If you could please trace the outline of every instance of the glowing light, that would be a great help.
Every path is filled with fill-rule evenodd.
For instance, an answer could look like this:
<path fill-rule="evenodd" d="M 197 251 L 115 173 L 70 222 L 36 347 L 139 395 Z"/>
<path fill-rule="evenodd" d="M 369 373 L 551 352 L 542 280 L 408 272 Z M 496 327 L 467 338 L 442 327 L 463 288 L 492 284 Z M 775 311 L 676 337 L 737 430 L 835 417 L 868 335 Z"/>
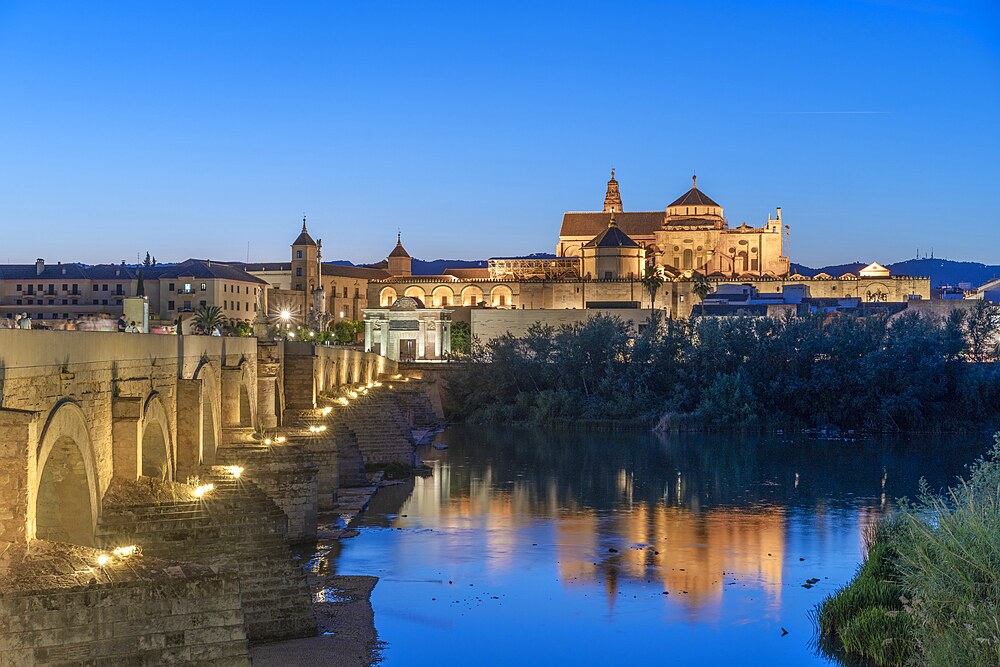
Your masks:
<path fill-rule="evenodd" d="M 278 444 L 282 444 L 282 443 L 286 442 L 287 438 L 284 436 L 277 436 L 275 440 Z"/>
<path fill-rule="evenodd" d="M 358 394 L 357 392 L 352 390 L 353 391 L 348 392 L 348 394 L 350 397 L 350 398 L 354 399 L 358 398 Z"/>
<path fill-rule="evenodd" d="M 312 338 L 316 337 L 315 336 L 315 332 L 310 331 L 309 333 L 309 337 Z"/>
<path fill-rule="evenodd" d="M 295 333 L 293 332 L 288 332 L 288 338 L 295 338 Z"/>
<path fill-rule="evenodd" d="M 381 382 L 376 381 L 376 382 L 373 383 L 374 387 L 381 387 L 383 386 Z"/>
<path fill-rule="evenodd" d="M 264 444 L 267 446 L 269 446 L 272 444 L 272 440 L 269 438 L 265 438 L 264 440 Z"/>
<path fill-rule="evenodd" d="M 330 414 L 332 411 L 332 407 L 328 406 L 324 408 L 323 409 L 322 414 L 325 416 Z"/>
<path fill-rule="evenodd" d="M 349 404 L 349 399 L 345 397 L 341 397 L 337 399 L 340 404 L 345 406 Z"/>
<path fill-rule="evenodd" d="M 401 379 L 403 376 L 401 374 L 397 374 L 393 377 L 396 379 Z"/>
<path fill-rule="evenodd" d="M 313 433 L 319 433 L 323 432 L 327 430 L 327 428 L 324 424 L 319 426 L 311 426 L 309 427 L 309 431 Z"/>
<path fill-rule="evenodd" d="M 227 470 L 234 478 L 240 478 L 243 471 L 244 473 L 244 468 L 237 465 L 227 466 Z"/>
<path fill-rule="evenodd" d="M 370 382 L 368 384 L 367 382 L 366 388 L 370 388 L 369 389 L 374 387 L 374 384 Z"/>
<path fill-rule="evenodd" d="M 98 555 L 97 562 L 98 566 L 103 567 L 109 563 L 110 559 L 109 555 L 104 554 Z"/>
<path fill-rule="evenodd" d="M 130 545 L 128 546 L 124 546 L 114 549 L 112 553 L 120 559 L 125 559 L 133 555 L 137 555 L 141 553 L 137 545 Z"/>
<path fill-rule="evenodd" d="M 289 310 L 285 309 L 281 311 L 280 312 L 280 317 L 283 321 L 288 322 L 291 318 L 291 313 Z"/>
<path fill-rule="evenodd" d="M 214 484 L 210 483 L 196 487 L 193 492 L 196 497 L 200 498 L 210 491 L 214 490 Z"/>

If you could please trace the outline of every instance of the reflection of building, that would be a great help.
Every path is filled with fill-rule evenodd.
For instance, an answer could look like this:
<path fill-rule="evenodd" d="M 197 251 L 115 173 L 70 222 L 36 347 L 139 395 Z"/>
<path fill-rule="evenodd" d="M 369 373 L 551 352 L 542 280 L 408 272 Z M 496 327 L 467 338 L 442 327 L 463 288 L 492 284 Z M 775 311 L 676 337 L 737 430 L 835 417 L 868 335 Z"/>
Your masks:
<path fill-rule="evenodd" d="M 398 299 L 389 308 L 374 308 L 364 309 L 365 337 L 365 350 L 386 356 L 392 360 L 405 361 L 425 361 L 446 358 L 451 352 L 451 310 L 439 308 L 427 308 L 417 299 L 405 296 Z"/>
<path fill-rule="evenodd" d="M 481 553 L 493 567 L 511 563 L 510 549 L 520 542 L 516 533 L 544 517 L 554 531 L 556 569 L 564 585 L 603 583 L 610 605 L 622 584 L 658 581 L 671 593 L 671 600 L 687 607 L 693 613 L 717 613 L 728 582 L 748 583 L 765 591 L 769 607 L 777 608 L 781 598 L 785 552 L 785 513 L 779 508 L 751 511 L 720 507 L 702 512 L 661 503 L 627 502 L 632 489 L 629 476 L 621 477 L 618 492 L 628 509 L 610 513 L 588 508 L 563 507 L 558 501 L 558 489 L 553 481 L 543 493 L 526 483 L 507 487 L 494 486 L 490 468 L 463 484 L 456 479 L 456 471 L 446 463 L 439 463 L 432 477 L 415 479 L 414 490 L 399 514 L 410 517 L 396 525 L 410 525 L 416 516 L 426 526 L 441 528 L 483 527 L 485 544 Z M 468 549 L 467 536 L 462 539 L 462 547 Z"/>

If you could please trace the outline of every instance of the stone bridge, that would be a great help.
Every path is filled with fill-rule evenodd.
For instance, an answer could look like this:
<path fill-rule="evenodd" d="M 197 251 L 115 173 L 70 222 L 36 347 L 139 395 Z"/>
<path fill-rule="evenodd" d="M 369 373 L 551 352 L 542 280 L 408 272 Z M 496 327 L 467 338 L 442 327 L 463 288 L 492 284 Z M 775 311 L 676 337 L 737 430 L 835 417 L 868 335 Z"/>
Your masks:
<path fill-rule="evenodd" d="M 423 405 L 400 387 L 398 402 L 388 392 L 359 400 L 350 410 L 331 398 L 340 391 L 361 391 L 397 373 L 395 362 L 365 352 L 295 343 L 265 343 L 249 338 L 0 330 L 0 657 L 0 664 L 33 664 L 126 658 L 146 665 L 169 661 L 247 665 L 247 643 L 315 633 L 306 582 L 286 543 L 315 536 L 317 511 L 331 507 L 343 477 L 342 462 L 346 456 L 362 479 L 369 448 L 385 457 L 381 434 L 374 439 L 362 433 L 374 410 L 391 412 L 395 424 L 388 457 L 412 458 L 414 414 L 427 421 Z M 111 549 L 133 543 L 142 544 L 143 556 L 127 563 Z M 168 600 L 168 623 L 149 596 L 135 592 L 152 587 Z M 139 621 L 128 615 L 135 604 L 152 606 Z M 217 488 L 203 498 L 195 485 L 208 483 Z M 218 612 L 206 626 L 205 610 Z M 108 606 L 103 617 L 95 607 Z"/>

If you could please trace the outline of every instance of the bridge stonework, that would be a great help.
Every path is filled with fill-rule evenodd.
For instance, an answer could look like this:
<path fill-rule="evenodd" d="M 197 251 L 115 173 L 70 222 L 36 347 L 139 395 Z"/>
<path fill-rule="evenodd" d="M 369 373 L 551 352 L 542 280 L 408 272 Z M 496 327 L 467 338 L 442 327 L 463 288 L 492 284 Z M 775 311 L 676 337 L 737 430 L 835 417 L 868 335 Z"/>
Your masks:
<path fill-rule="evenodd" d="M 418 387 L 410 384 L 397 400 L 384 392 L 361 396 L 349 409 L 332 400 L 337 394 L 399 376 L 396 363 L 372 353 L 298 343 L 269 343 L 249 338 L 0 330 L 0 652 L 9 664 L 46 664 L 77 656 L 84 660 L 135 659 L 149 665 L 169 660 L 248 665 L 247 644 L 315 633 L 307 581 L 287 544 L 315 537 L 318 512 L 333 508 L 341 483 L 365 483 L 363 463 L 413 459 L 413 426 L 428 421 Z M 135 600 L 134 620 L 121 640 L 106 642 L 122 619 L 81 602 L 88 590 L 107 601 Z M 9 616 L 43 599 L 51 612 L 45 621 L 21 628 Z M 141 544 L 144 554 L 126 577 L 111 549 L 133 542 Z M 215 482 L 216 490 L 204 500 L 194 494 L 195 483 Z M 58 617 L 82 621 L 73 628 L 59 628 Z M 185 612 L 167 620 L 186 595 Z M 214 592 L 219 608 L 197 591 Z M 246 468 L 242 479 L 223 465 Z M 392 428 L 374 428 L 380 418 Z"/>

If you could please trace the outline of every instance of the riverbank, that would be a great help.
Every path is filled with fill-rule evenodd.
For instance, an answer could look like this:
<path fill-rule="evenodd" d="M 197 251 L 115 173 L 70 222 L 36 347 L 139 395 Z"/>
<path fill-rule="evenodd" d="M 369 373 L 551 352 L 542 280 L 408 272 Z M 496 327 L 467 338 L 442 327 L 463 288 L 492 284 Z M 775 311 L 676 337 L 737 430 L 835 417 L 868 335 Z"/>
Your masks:
<path fill-rule="evenodd" d="M 997 664 L 1000 659 L 1000 633 L 996 621 L 1000 608 L 1000 569 L 995 558 L 1000 542 L 1000 433 L 990 454 L 970 467 L 968 476 L 939 494 L 923 489 L 916 504 L 904 503 L 897 514 L 882 518 L 866 533 L 866 558 L 851 582 L 823 601 L 815 613 L 824 648 L 831 651 L 841 648 L 851 656 L 867 660 L 879 667 L 902 667 L 906 665 L 974 665 Z"/>

